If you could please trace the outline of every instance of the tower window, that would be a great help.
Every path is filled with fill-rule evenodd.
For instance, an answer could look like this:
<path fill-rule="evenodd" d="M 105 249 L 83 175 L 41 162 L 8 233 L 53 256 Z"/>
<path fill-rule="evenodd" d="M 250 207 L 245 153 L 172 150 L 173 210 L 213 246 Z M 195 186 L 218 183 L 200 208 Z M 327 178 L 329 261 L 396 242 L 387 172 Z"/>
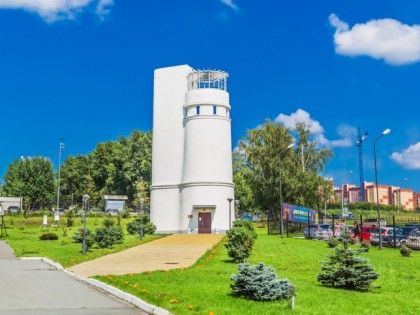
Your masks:
<path fill-rule="evenodd" d="M 217 113 L 217 106 L 213 106 L 213 114 L 216 115 Z"/>
<path fill-rule="evenodd" d="M 196 106 L 196 114 L 199 115 L 200 115 L 200 106 Z"/>

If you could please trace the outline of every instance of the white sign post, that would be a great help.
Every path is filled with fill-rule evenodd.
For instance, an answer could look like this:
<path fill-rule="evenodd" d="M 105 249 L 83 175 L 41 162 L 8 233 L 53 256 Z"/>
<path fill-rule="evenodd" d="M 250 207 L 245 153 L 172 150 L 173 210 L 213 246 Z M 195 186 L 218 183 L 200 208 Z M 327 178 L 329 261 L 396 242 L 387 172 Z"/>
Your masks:
<path fill-rule="evenodd" d="M 44 231 L 46 228 L 48 223 L 48 219 L 47 215 L 44 215 L 43 218 L 43 225 Z"/>

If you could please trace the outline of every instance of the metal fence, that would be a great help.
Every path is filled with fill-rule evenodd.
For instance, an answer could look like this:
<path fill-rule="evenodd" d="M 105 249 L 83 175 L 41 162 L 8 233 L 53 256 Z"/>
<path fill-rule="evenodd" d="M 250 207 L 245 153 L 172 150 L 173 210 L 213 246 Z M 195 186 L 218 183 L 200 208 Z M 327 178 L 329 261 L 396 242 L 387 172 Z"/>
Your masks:
<path fill-rule="evenodd" d="M 381 216 L 379 221 L 377 217 L 359 215 L 356 219 L 350 220 L 344 220 L 332 217 L 327 219 L 323 218 L 317 222 L 311 222 L 308 215 L 308 222 L 298 222 L 284 221 L 284 235 L 287 237 L 304 237 L 321 239 L 325 240 L 332 236 L 337 237 L 340 235 L 340 231 L 347 228 L 353 238 L 360 241 L 368 241 L 375 245 L 379 245 L 378 238 L 370 239 L 370 232 L 373 232 L 379 226 L 378 221 L 380 224 L 381 228 L 386 228 L 386 234 L 382 236 L 382 246 L 399 247 L 403 244 L 412 249 L 420 250 L 420 216 L 405 217 L 390 215 Z M 274 215 L 267 215 L 268 234 L 273 235 L 280 235 L 280 221 L 278 216 Z M 324 233 L 318 237 L 310 234 L 313 233 L 311 228 L 307 229 L 307 234 L 304 233 L 306 228 L 309 224 L 328 224 L 330 227 L 329 233 Z M 354 227 L 357 225 L 361 231 L 355 235 Z"/>

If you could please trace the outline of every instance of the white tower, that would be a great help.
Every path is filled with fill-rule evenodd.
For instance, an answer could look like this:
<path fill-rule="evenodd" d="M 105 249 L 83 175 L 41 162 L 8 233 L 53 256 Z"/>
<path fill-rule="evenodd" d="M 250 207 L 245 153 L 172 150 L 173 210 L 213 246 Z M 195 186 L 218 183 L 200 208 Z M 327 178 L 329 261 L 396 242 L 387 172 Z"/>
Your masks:
<path fill-rule="evenodd" d="M 234 196 L 232 173 L 231 130 L 229 95 L 227 91 L 227 73 L 222 71 L 208 70 L 194 70 L 188 66 L 179 66 L 155 70 L 153 137 L 151 203 L 151 220 L 157 227 L 157 232 L 170 233 L 216 233 L 228 230 L 233 220 L 233 207 L 228 200 Z"/>

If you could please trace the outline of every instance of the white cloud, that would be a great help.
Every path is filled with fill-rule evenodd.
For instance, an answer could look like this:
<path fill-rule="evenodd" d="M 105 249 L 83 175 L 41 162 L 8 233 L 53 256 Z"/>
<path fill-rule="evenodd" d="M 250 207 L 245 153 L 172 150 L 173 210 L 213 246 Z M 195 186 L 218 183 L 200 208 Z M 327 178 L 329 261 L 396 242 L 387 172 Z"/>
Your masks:
<path fill-rule="evenodd" d="M 392 153 L 391 158 L 393 160 L 407 169 L 420 169 L 420 142 L 416 142 L 418 143 L 411 145 L 406 149 L 401 152 L 396 152 Z"/>
<path fill-rule="evenodd" d="M 222 3 L 228 6 L 234 10 L 237 11 L 239 11 L 239 7 L 235 4 L 234 4 L 232 0 L 220 0 Z"/>
<path fill-rule="evenodd" d="M 317 134 L 325 132 L 323 128 L 318 121 L 314 120 L 311 118 L 309 113 L 304 110 L 300 109 L 299 109 L 294 113 L 293 113 L 289 116 L 284 114 L 280 114 L 275 120 L 275 121 L 280 122 L 286 127 L 292 129 L 296 128 L 295 127 L 298 122 L 302 122 L 309 127 L 312 134 Z"/>
<path fill-rule="evenodd" d="M 340 20 L 334 13 L 329 16 L 329 23 L 335 28 L 334 41 L 336 53 L 349 56 L 368 56 L 377 59 L 382 59 L 387 63 L 393 65 L 400 65 L 414 63 L 420 61 L 420 25 L 416 25 L 410 26 L 393 19 L 384 19 L 372 20 L 365 23 L 360 23 L 356 24 L 350 29 L 348 24 Z"/>
<path fill-rule="evenodd" d="M 114 5 L 114 1 L 112 0 L 99 0 L 96 7 L 96 13 L 102 20 L 109 15 L 111 11 L 111 7 Z"/>
<path fill-rule="evenodd" d="M 308 127 L 315 141 L 320 145 L 332 148 L 335 147 L 348 147 L 353 145 L 352 139 L 356 137 L 356 128 L 347 125 L 343 125 L 339 126 L 337 132 L 342 138 L 338 140 L 328 140 L 325 136 L 325 131 L 321 124 L 318 121 L 311 118 L 309 113 L 299 108 L 296 112 L 289 115 L 281 114 L 275 119 L 276 122 L 280 122 L 286 127 L 291 129 L 295 128 L 297 123 L 302 122 Z"/>
<path fill-rule="evenodd" d="M 90 8 L 91 5 L 96 4 L 96 13 L 102 18 L 111 11 L 109 7 L 113 4 L 113 0 L 0 0 L 0 9 L 21 9 L 36 13 L 47 22 L 51 23 L 63 19 L 74 19 L 76 15 L 86 9 Z"/>

